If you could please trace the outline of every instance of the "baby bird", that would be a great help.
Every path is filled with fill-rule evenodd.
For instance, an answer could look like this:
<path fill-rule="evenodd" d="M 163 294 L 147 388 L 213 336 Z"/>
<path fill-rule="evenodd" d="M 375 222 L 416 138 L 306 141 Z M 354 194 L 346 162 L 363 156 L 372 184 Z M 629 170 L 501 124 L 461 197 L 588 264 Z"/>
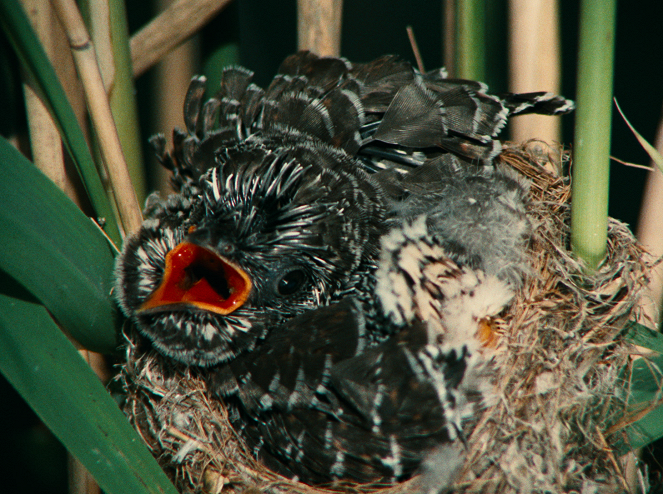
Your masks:
<path fill-rule="evenodd" d="M 446 486 L 462 462 L 463 441 L 479 408 L 491 402 L 489 362 L 485 355 L 493 340 L 491 320 L 506 307 L 527 272 L 525 251 L 531 228 L 526 212 L 527 186 L 520 178 L 492 164 L 502 146 L 497 136 L 511 116 L 531 112 L 555 115 L 571 111 L 574 103 L 548 93 L 491 95 L 482 82 L 448 79 L 442 69 L 423 74 L 392 55 L 362 65 L 302 52 L 287 58 L 269 87 L 263 90 L 251 82 L 252 73 L 236 66 L 225 70 L 218 94 L 204 102 L 204 78 L 193 78 L 185 102 L 186 132 L 174 131 L 174 150 L 167 152 L 163 135 L 152 139 L 160 161 L 171 171 L 176 193 L 165 199 L 149 197 L 144 226 L 126 241 L 116 269 L 118 301 L 125 315 L 159 352 L 183 364 L 203 367 L 211 392 L 229 405 L 235 427 L 265 463 L 282 474 L 311 483 L 351 480 L 362 482 L 397 482 L 420 472 L 423 486 Z"/>

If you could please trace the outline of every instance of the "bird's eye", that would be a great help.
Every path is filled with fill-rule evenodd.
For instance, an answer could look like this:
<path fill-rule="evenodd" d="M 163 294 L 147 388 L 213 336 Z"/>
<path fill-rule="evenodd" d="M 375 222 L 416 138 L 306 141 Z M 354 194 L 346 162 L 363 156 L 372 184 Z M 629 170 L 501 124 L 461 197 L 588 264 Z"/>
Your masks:
<path fill-rule="evenodd" d="M 277 283 L 277 291 L 282 296 L 288 296 L 297 292 L 304 284 L 307 278 L 306 273 L 300 269 L 294 269 L 285 274 Z"/>

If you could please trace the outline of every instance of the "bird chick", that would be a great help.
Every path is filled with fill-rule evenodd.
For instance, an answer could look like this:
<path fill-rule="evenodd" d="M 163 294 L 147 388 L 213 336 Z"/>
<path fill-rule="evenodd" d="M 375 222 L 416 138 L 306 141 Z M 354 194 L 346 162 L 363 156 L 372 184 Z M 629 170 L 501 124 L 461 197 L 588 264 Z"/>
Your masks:
<path fill-rule="evenodd" d="M 320 58 L 305 51 L 287 58 L 270 86 L 265 91 L 251 82 L 252 72 L 235 66 L 224 71 L 218 93 L 204 103 L 204 78 L 193 78 L 185 102 L 186 132 L 174 131 L 174 149 L 166 153 L 163 135 L 152 140 L 162 164 L 172 171 L 177 194 L 166 199 L 150 198 L 143 227 L 126 241 L 116 267 L 116 293 L 123 312 L 161 353 L 188 365 L 214 366 L 253 349 L 271 331 L 293 317 L 356 293 L 365 299 L 366 279 L 377 268 L 380 237 L 395 225 L 427 211 L 431 233 L 460 262 L 516 284 L 523 271 L 518 265 L 528 225 L 522 216 L 522 189 L 492 167 L 492 160 L 502 147 L 496 137 L 510 116 L 530 112 L 557 114 L 572 110 L 572 102 L 548 93 L 491 95 L 483 83 L 448 79 L 443 70 L 421 74 L 397 57 L 387 56 L 365 64 L 352 64 L 344 59 Z M 511 237 L 506 225 L 515 226 Z M 434 184 L 429 177 L 443 178 Z"/>

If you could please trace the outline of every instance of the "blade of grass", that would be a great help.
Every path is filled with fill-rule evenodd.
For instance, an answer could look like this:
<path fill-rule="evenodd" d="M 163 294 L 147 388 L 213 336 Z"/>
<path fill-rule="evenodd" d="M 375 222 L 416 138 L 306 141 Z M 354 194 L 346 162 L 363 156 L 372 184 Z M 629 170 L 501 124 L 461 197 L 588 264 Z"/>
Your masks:
<path fill-rule="evenodd" d="M 0 270 L 0 370 L 68 450 L 80 460 L 107 494 L 150 494 L 161 493 L 176 494 L 176 490 L 150 454 L 139 436 L 133 429 L 96 376 L 55 324 L 46 310 L 17 283 Z"/>
<path fill-rule="evenodd" d="M 11 42 L 24 68 L 32 80 L 58 126 L 64 142 L 77 168 L 96 213 L 109 237 L 119 246 L 122 241 L 112 208 L 80 127 L 63 89 L 26 16 L 17 0 L 2 0 L 0 4 L 0 25 Z"/>
<path fill-rule="evenodd" d="M 592 0 L 583 0 L 581 4 L 576 123 L 574 145 L 573 182 L 571 221 L 571 244 L 574 254 L 584 261 L 589 269 L 596 269 L 605 256 L 607 240 L 608 190 L 609 176 L 614 45 L 616 0 L 607 0 L 599 2 Z"/>
<path fill-rule="evenodd" d="M 652 145 L 634 128 L 630 122 L 626 117 L 620 107 L 615 97 L 614 102 L 617 109 L 620 115 L 623 119 L 640 144 L 645 151 L 646 151 L 650 158 L 663 173 L 663 158 L 656 148 Z"/>
<path fill-rule="evenodd" d="M 0 173 L 4 179 L 0 183 L 0 249 L 0 268 L 17 280 L 39 299 L 80 344 L 89 349 L 104 353 L 111 353 L 117 348 L 116 312 L 110 298 L 113 267 L 113 255 L 110 244 L 95 225 L 45 176 L 4 139 L 0 139 Z"/>

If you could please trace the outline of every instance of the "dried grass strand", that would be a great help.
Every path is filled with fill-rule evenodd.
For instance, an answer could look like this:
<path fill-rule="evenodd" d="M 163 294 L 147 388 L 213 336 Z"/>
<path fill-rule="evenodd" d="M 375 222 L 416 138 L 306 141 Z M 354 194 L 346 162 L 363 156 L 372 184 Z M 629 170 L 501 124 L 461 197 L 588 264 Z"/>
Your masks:
<path fill-rule="evenodd" d="M 108 171 L 108 175 L 121 223 L 125 233 L 130 233 L 138 230 L 142 223 L 142 213 L 130 177 L 112 114 L 107 94 L 104 87 L 94 48 L 80 13 L 74 0 L 53 0 L 52 4 L 60 21 L 65 29 L 72 51 L 79 76 L 82 82 L 91 119 L 96 132 L 103 161 Z"/>

